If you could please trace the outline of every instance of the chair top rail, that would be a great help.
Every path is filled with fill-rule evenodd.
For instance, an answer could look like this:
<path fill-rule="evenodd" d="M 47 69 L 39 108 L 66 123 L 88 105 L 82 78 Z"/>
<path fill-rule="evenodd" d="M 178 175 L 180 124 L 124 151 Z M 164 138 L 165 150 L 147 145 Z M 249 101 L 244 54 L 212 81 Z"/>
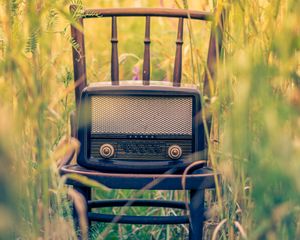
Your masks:
<path fill-rule="evenodd" d="M 213 14 L 209 12 L 205 12 L 192 10 L 174 9 L 162 8 L 105 8 L 101 9 L 99 8 L 97 9 L 84 9 L 82 16 L 82 18 L 86 18 L 107 17 L 117 16 L 124 17 L 146 16 L 163 17 L 186 18 L 196 19 L 199 20 L 213 21 Z"/>

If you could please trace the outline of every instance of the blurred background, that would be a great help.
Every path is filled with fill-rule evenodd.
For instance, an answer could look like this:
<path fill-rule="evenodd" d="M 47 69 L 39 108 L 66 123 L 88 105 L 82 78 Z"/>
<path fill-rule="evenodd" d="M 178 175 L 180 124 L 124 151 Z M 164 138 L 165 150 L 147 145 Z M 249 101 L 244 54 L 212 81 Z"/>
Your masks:
<path fill-rule="evenodd" d="M 213 126 L 210 145 L 210 164 L 222 173 L 223 181 L 218 192 L 208 191 L 206 204 L 212 207 L 213 218 L 205 226 L 205 239 L 300 239 L 300 178 L 300 117 L 300 2 L 296 0 L 197 0 L 75 0 L 71 1 L 63 0 L 50 1 L 36 0 L 0 0 L 0 192 L 0 239 L 76 239 L 71 216 L 69 195 L 63 179 L 58 178 L 56 163 L 67 149 L 70 134 L 69 115 L 74 109 L 74 93 L 70 25 L 73 20 L 68 10 L 70 4 L 78 4 L 88 8 L 129 7 L 151 7 L 184 8 L 213 12 L 225 8 L 223 49 L 217 62 L 218 74 L 211 98 L 207 100 L 208 110 L 213 114 Z M 87 19 L 85 25 L 88 82 L 110 81 L 110 19 Z M 120 76 L 122 80 L 140 79 L 143 54 L 144 18 L 125 18 L 118 21 Z M 170 81 L 174 62 L 177 20 L 157 18 L 152 22 L 151 65 L 151 80 Z M 211 24 L 193 21 L 190 29 L 185 25 L 183 60 L 183 82 L 197 84 L 201 88 L 203 81 Z M 101 224 L 92 229 L 91 239 L 186 239 L 187 226 L 154 226 Z M 96 198 L 106 198 L 138 196 L 135 191 L 106 191 L 99 189 L 94 192 Z M 143 198 L 170 199 L 183 199 L 183 192 L 144 192 Z M 127 214 L 179 214 L 170 210 L 136 208 L 127 210 Z M 112 210 L 117 214 L 121 210 L 116 208 Z"/>

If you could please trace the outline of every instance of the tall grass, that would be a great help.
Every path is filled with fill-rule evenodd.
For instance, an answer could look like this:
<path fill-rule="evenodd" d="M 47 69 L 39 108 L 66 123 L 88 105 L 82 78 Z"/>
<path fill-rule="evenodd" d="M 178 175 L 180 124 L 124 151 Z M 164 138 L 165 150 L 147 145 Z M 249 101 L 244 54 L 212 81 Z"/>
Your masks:
<path fill-rule="evenodd" d="M 220 204 L 214 204 L 214 194 L 207 193 L 208 204 L 213 207 L 215 216 L 213 221 L 206 223 L 205 238 L 230 239 L 300 239 L 299 218 L 299 189 L 300 125 L 299 121 L 300 91 L 300 28 L 300 2 L 296 0 L 178 1 L 133 0 L 95 1 L 39 1 L 1 0 L 0 15 L 0 158 L 2 166 L 0 172 L 0 239 L 7 239 L 75 239 L 66 188 L 57 175 L 56 162 L 64 151 L 69 134 L 69 114 L 74 108 L 73 82 L 69 25 L 72 18 L 68 12 L 68 6 L 71 2 L 90 7 L 177 7 L 204 10 L 211 10 L 217 7 L 225 7 L 224 46 L 218 66 L 217 84 L 209 103 L 214 119 L 210 146 L 218 169 L 223 175 L 222 194 L 217 200 Z M 89 81 L 109 81 L 110 30 L 107 20 L 100 19 L 93 22 L 89 20 L 85 23 L 88 76 Z M 174 56 L 177 22 L 159 18 L 152 22 L 152 80 L 171 80 Z M 141 78 L 144 22 L 134 18 L 119 21 L 121 79 Z M 185 35 L 183 81 L 196 84 L 203 80 L 210 24 L 192 22 L 190 39 L 187 25 Z M 92 230 L 92 236 L 97 239 L 105 233 L 107 239 L 184 239 L 187 226 L 169 226 L 165 227 L 132 225 L 121 226 L 100 224 Z M 96 198 L 123 198 L 135 195 L 135 191 L 98 191 L 93 193 Z M 172 199 L 183 199 L 183 192 L 144 192 L 143 198 Z M 169 210 L 134 208 L 125 212 L 129 214 L 175 214 Z M 192 48 L 190 44 L 191 38 L 195 41 Z"/>
<path fill-rule="evenodd" d="M 58 89 L 62 90 L 69 79 L 66 69 L 71 66 L 59 56 L 65 52 L 64 47 L 68 45 L 62 32 L 54 32 L 57 24 L 59 11 L 63 11 L 62 3 L 28 1 L 17 1 L 1 1 L 1 37 L 2 42 L 1 71 L 1 116 L 3 124 L 1 126 L 1 147 L 5 145 L 0 158 L 7 163 L 2 165 L 2 171 L 7 183 L 6 187 L 11 193 L 4 200 L 11 204 L 11 212 L 7 212 L 12 228 L 10 239 L 21 237 L 27 239 L 42 237 L 46 239 L 64 239 L 74 236 L 70 218 L 64 218 L 64 213 L 67 209 L 66 204 L 61 197 L 62 189 L 58 189 L 58 180 L 55 169 L 55 156 L 53 150 L 57 141 L 57 137 L 67 133 L 67 122 L 65 105 L 68 97 L 59 98 L 56 94 Z M 1 218 L 1 222 L 7 222 L 6 218 Z"/>
<path fill-rule="evenodd" d="M 299 182 L 298 177 L 299 161 L 299 43 L 299 1 L 238 1 L 225 3 L 228 9 L 224 61 L 220 70 L 218 86 L 219 90 L 217 106 L 221 113 L 218 123 L 220 127 L 220 165 L 223 166 L 224 176 L 228 183 L 224 185 L 226 207 L 227 228 L 230 229 L 228 237 L 234 239 L 234 222 L 239 221 L 251 239 L 299 239 L 298 217 L 299 195 Z"/>

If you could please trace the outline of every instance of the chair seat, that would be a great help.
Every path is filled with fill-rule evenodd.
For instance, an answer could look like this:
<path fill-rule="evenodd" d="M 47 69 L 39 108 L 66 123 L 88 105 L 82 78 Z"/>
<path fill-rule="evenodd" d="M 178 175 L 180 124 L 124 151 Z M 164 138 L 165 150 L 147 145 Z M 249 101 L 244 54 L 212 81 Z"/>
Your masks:
<path fill-rule="evenodd" d="M 218 178 L 221 176 L 219 174 L 214 172 L 211 168 L 205 167 L 198 169 L 191 174 L 186 175 L 180 174 L 136 174 L 114 173 L 101 172 L 87 169 L 78 165 L 65 165 L 60 168 L 60 175 L 76 174 L 84 176 L 101 184 L 109 188 L 114 189 L 131 189 L 158 190 L 189 190 L 200 189 L 215 188 L 215 173 Z M 70 178 L 67 180 L 67 184 L 79 186 L 82 185 L 79 181 Z M 183 186 L 183 178 L 185 178 L 185 186 Z"/>

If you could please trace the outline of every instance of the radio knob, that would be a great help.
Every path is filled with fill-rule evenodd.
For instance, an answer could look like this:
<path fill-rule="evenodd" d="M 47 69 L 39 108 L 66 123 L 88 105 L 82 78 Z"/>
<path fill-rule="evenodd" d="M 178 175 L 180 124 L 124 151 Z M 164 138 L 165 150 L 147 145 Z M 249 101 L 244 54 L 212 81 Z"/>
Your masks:
<path fill-rule="evenodd" d="M 104 144 L 100 147 L 99 151 L 100 155 L 104 158 L 109 158 L 113 156 L 115 151 L 114 152 L 114 147 L 110 144 Z"/>
<path fill-rule="evenodd" d="M 171 145 L 168 149 L 168 155 L 170 158 L 175 160 L 180 158 L 182 155 L 182 150 L 180 146 L 176 145 Z"/>

